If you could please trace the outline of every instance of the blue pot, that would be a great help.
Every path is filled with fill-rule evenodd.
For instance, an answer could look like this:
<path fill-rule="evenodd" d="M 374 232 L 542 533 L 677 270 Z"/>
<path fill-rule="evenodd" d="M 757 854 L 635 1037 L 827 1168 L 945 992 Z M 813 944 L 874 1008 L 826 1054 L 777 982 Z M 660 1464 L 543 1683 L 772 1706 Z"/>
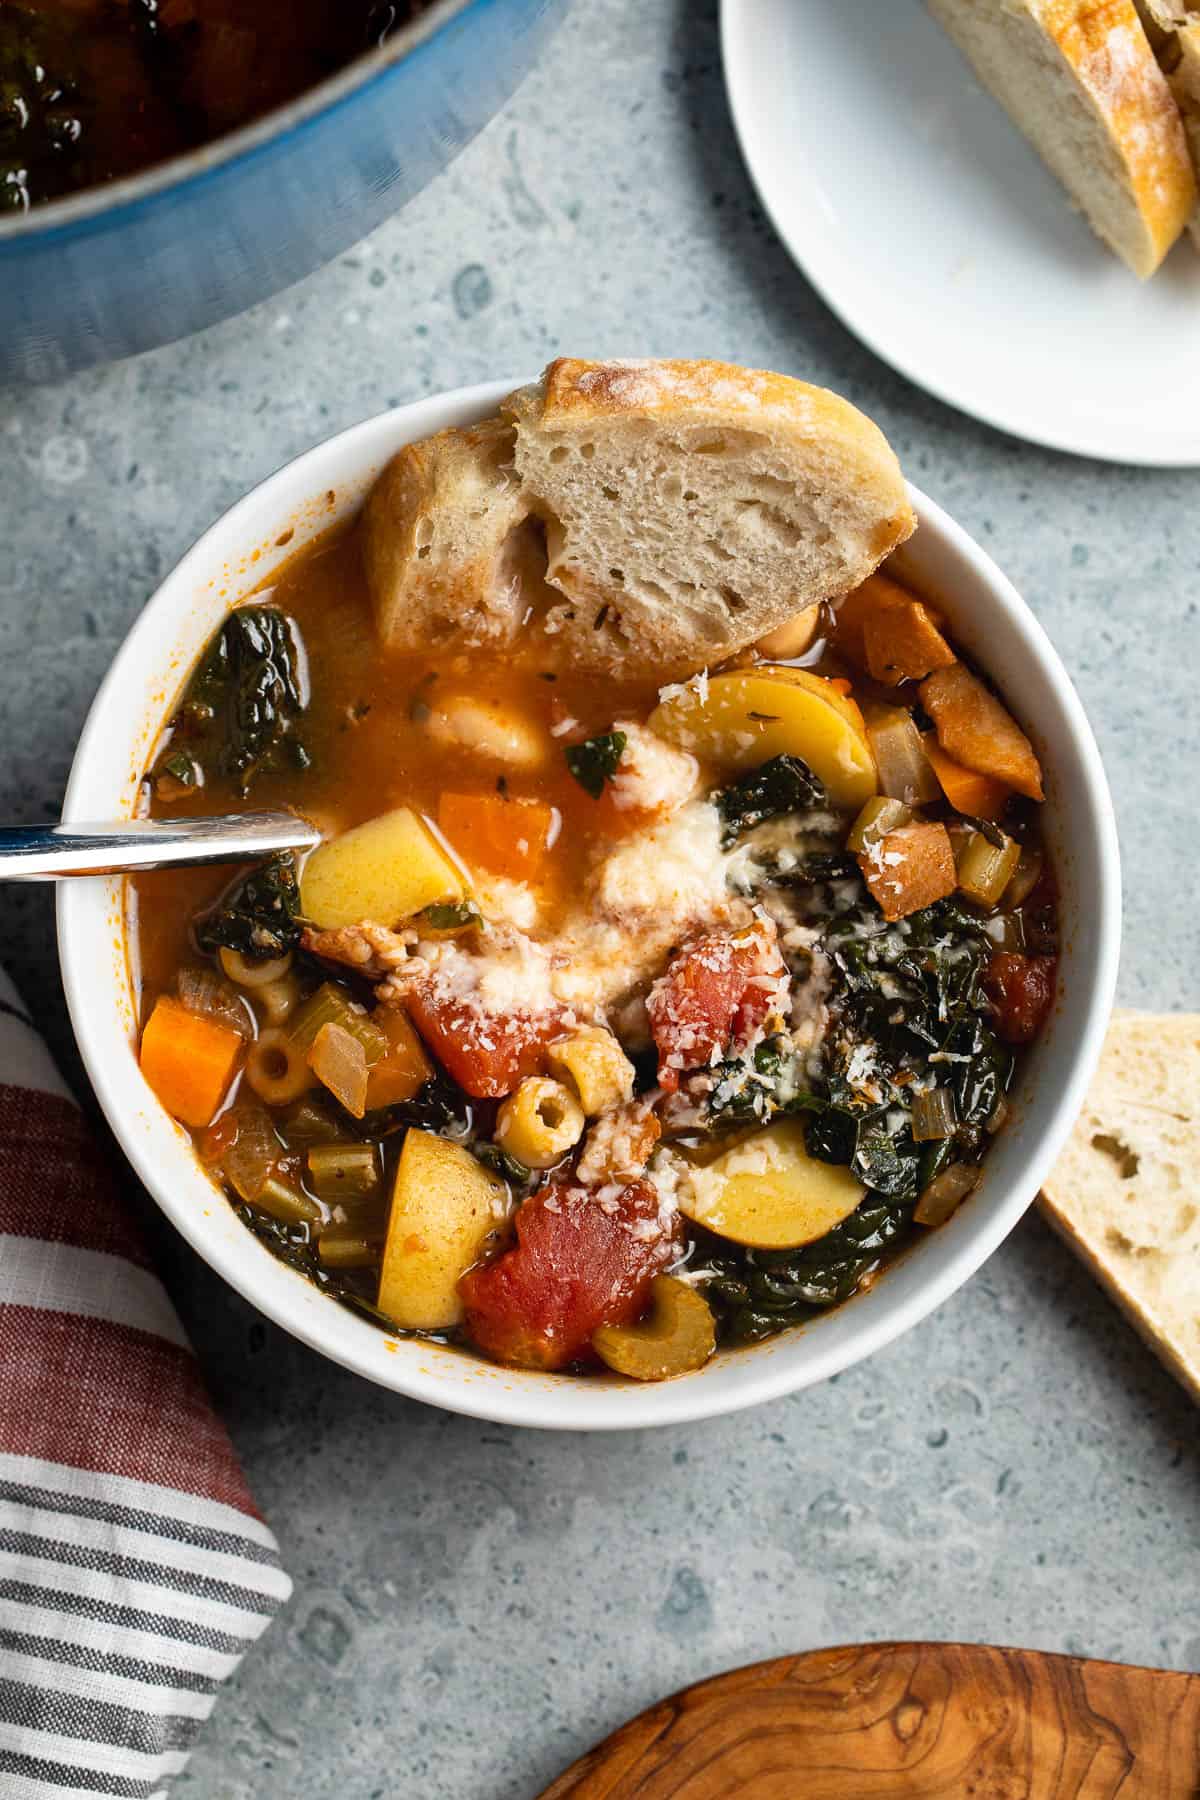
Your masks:
<path fill-rule="evenodd" d="M 502 106 L 531 64 L 567 0 L 437 0 L 426 13 L 380 48 L 288 106 L 225 138 L 138 175 L 0 221 L 0 380 L 51 380 L 87 365 L 144 351 L 229 317 L 302 277 L 360 239 L 426 185 Z"/>

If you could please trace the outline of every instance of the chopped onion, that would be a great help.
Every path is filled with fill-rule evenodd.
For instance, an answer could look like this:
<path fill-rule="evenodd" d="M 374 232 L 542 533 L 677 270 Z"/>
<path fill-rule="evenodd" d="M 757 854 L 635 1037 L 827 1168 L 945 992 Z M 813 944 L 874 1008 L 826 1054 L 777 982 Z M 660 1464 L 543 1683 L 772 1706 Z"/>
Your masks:
<path fill-rule="evenodd" d="M 177 976 L 177 991 L 180 1002 L 188 1011 L 211 1019 L 238 1032 L 244 1037 L 251 1037 L 253 1028 L 252 1019 L 245 1001 L 228 982 L 223 980 L 210 969 L 185 966 Z"/>
<path fill-rule="evenodd" d="M 365 1113 L 368 1082 L 368 1065 L 366 1051 L 361 1041 L 341 1025 L 330 1022 L 322 1025 L 317 1033 L 308 1056 L 309 1065 L 318 1078 L 354 1117 L 361 1118 Z"/>
<path fill-rule="evenodd" d="M 282 1147 L 265 1109 L 253 1102 L 240 1102 L 229 1117 L 236 1123 L 236 1134 L 231 1145 L 224 1149 L 220 1165 L 227 1180 L 243 1200 L 254 1203 L 281 1156 Z"/>
<path fill-rule="evenodd" d="M 867 734 L 876 763 L 881 793 L 910 806 L 928 804 L 940 797 L 941 789 L 911 713 L 902 708 L 880 706 L 870 709 L 867 721 Z"/>
<path fill-rule="evenodd" d="M 866 851 L 890 832 L 912 822 L 913 816 L 912 809 L 901 801 L 877 794 L 866 801 L 856 818 L 846 842 L 846 848 L 856 855 Z"/>
<path fill-rule="evenodd" d="M 1003 895 L 1003 903 L 1006 908 L 1019 908 L 1029 897 L 1041 877 L 1043 862 L 1042 852 L 1034 847 L 1026 845 L 1021 848 L 1019 863 Z"/>
<path fill-rule="evenodd" d="M 922 1142 L 944 1140 L 953 1134 L 956 1123 L 954 1099 L 950 1090 L 942 1086 L 915 1093 L 913 1100 L 912 1117 L 912 1134 L 915 1141 Z"/>
<path fill-rule="evenodd" d="M 930 1228 L 944 1224 L 978 1183 L 980 1172 L 978 1166 L 959 1163 L 952 1164 L 930 1182 L 921 1195 L 914 1213 L 915 1222 Z"/>

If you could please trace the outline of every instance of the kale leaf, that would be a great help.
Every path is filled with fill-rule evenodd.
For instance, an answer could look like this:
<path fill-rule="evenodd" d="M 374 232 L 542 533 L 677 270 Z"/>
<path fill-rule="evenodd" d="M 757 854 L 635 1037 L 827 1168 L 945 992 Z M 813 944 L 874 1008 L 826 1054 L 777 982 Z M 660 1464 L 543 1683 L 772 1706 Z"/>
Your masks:
<path fill-rule="evenodd" d="M 229 888 L 211 911 L 196 918 L 193 929 L 197 946 L 209 955 L 224 946 L 250 959 L 268 959 L 296 948 L 302 935 L 294 857 L 289 851 L 273 856 Z"/>
<path fill-rule="evenodd" d="M 789 1251 L 745 1251 L 737 1255 L 714 1238 L 710 1256 L 701 1250 L 689 1269 L 717 1314 L 721 1339 L 727 1343 L 751 1342 L 772 1335 L 850 1297 L 865 1276 L 879 1267 L 889 1249 L 911 1229 L 911 1203 L 870 1193 L 853 1214 L 817 1242 Z"/>
<path fill-rule="evenodd" d="M 600 799 L 606 783 L 614 777 L 627 744 L 626 733 L 614 731 L 566 748 L 565 759 L 570 773 L 592 798 Z"/>
<path fill-rule="evenodd" d="M 824 787 L 808 766 L 799 757 L 783 754 L 773 758 L 741 777 L 737 782 L 713 796 L 723 823 L 723 843 L 727 847 L 747 832 L 770 819 L 824 805 L 826 799 Z"/>
<path fill-rule="evenodd" d="M 294 620 L 273 606 L 249 606 L 236 609 L 228 616 L 192 678 L 176 718 L 169 750 L 155 772 L 173 773 L 181 752 L 208 777 L 219 776 L 231 780 L 243 798 L 259 774 L 309 767 L 310 758 L 294 728 L 306 705 L 302 675 L 302 644 Z"/>

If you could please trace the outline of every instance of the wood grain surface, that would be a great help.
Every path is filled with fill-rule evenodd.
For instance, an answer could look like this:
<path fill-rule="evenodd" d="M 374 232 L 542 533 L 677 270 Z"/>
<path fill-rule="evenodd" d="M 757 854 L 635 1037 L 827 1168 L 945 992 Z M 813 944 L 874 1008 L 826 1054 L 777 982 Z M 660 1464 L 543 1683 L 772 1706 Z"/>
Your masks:
<path fill-rule="evenodd" d="M 891 1643 L 832 1649 L 758 1664 L 692 1687 L 643 1713 L 577 1763 L 540 1797 L 545 1800 L 1022 1800 L 1200 1800 L 1200 1677 L 1041 1653 L 961 1644 Z"/>

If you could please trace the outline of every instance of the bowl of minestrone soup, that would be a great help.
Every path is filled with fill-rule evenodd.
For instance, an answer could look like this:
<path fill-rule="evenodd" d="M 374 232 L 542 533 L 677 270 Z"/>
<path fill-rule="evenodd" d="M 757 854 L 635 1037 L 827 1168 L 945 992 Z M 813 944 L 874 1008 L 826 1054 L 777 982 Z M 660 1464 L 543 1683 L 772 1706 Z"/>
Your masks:
<path fill-rule="evenodd" d="M 810 1385 L 879 1349 L 945 1299 L 995 1250 L 1034 1197 L 1079 1108 L 1112 1000 L 1119 933 L 1119 874 L 1111 804 L 1094 740 L 1069 679 L 1036 619 L 989 557 L 932 500 L 910 488 L 918 529 L 864 589 L 759 647 L 681 680 L 645 666 L 611 681 L 518 646 L 503 656 L 442 642 L 382 648 L 371 615 L 364 501 L 401 447 L 493 417 L 508 383 L 434 397 L 369 420 L 298 458 L 233 507 L 169 574 L 130 632 L 91 710 L 71 774 L 64 816 L 75 821 L 287 804 L 315 821 L 325 840 L 302 867 L 165 872 L 62 886 L 58 935 L 72 1024 L 101 1104 L 134 1170 L 187 1241 L 250 1302 L 322 1354 L 395 1391 L 474 1416 L 549 1428 L 618 1428 L 714 1416 Z M 988 774 L 971 744 L 980 720 L 1006 758 Z"/>

